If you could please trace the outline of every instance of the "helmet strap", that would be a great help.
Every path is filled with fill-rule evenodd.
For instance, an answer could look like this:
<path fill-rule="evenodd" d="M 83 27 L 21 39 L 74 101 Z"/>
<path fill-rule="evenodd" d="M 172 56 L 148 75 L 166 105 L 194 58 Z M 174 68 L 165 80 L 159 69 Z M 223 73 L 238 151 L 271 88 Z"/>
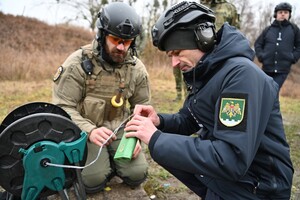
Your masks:
<path fill-rule="evenodd" d="M 135 43 L 136 39 L 135 37 L 131 44 L 129 48 L 130 52 L 130 55 L 133 59 L 134 56 L 138 57 L 136 46 L 136 44 Z"/>
<path fill-rule="evenodd" d="M 99 57 L 99 61 L 104 60 L 108 63 L 112 65 L 116 65 L 117 63 L 114 62 L 107 53 L 105 49 L 105 47 L 104 49 L 106 43 L 105 38 L 107 34 L 105 31 L 101 30 L 100 29 L 98 34 L 97 35 L 97 39 L 96 37 L 98 44 L 97 49 L 99 53 L 98 55 Z"/>

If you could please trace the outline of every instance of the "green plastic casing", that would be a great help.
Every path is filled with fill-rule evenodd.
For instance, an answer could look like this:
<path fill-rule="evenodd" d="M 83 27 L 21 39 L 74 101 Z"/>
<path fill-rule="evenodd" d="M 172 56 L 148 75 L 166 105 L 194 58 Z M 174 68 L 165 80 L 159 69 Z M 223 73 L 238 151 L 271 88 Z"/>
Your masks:
<path fill-rule="evenodd" d="M 126 160 L 130 160 L 132 159 L 132 155 L 135 147 L 136 146 L 137 138 L 134 137 L 128 138 L 125 137 L 126 133 L 125 131 L 121 139 L 121 140 L 114 157 L 115 160 L 122 160 L 120 159 Z"/>

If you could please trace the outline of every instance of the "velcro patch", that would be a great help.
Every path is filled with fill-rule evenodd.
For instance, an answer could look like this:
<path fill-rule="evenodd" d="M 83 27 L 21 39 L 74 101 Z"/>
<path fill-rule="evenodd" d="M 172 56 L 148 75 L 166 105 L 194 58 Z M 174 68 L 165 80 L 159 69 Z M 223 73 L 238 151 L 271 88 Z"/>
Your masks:
<path fill-rule="evenodd" d="M 220 102 L 219 110 L 218 125 L 218 129 L 223 130 L 229 130 L 227 129 L 233 130 L 244 131 L 246 130 L 247 120 L 247 104 L 248 96 L 247 94 L 235 93 L 224 93 L 226 94 L 222 94 Z"/>
<path fill-rule="evenodd" d="M 54 82 L 58 80 L 63 72 L 63 68 L 61 65 L 57 70 L 53 78 L 53 80 Z"/>

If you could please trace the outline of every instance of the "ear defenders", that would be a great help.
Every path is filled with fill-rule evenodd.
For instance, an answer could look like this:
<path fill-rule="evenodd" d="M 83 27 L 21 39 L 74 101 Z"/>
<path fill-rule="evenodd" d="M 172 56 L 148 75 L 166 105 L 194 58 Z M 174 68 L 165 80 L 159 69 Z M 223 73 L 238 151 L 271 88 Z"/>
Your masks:
<path fill-rule="evenodd" d="M 196 43 L 198 47 L 198 49 L 204 52 L 208 52 L 212 50 L 213 49 L 216 42 L 216 33 L 214 24 L 210 22 L 206 22 L 198 24 L 194 30 L 194 31 L 196 38 Z"/>

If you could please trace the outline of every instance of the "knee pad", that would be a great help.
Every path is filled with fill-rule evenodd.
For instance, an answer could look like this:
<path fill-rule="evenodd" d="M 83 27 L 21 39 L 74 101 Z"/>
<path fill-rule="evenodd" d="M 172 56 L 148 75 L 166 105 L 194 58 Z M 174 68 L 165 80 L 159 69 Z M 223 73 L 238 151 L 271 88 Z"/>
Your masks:
<path fill-rule="evenodd" d="M 117 175 L 123 179 L 124 180 L 125 178 L 133 181 L 144 180 L 147 175 L 148 167 L 148 165 L 147 164 L 143 164 L 141 165 L 134 165 L 130 167 L 132 168 L 123 168 L 119 169 L 116 171 Z"/>
<path fill-rule="evenodd" d="M 112 169 L 108 169 L 105 171 L 100 171 L 86 170 L 82 171 L 82 179 L 85 186 L 88 187 L 92 188 L 97 187 L 102 184 L 107 182 L 111 176 L 112 171 L 110 170 Z"/>

